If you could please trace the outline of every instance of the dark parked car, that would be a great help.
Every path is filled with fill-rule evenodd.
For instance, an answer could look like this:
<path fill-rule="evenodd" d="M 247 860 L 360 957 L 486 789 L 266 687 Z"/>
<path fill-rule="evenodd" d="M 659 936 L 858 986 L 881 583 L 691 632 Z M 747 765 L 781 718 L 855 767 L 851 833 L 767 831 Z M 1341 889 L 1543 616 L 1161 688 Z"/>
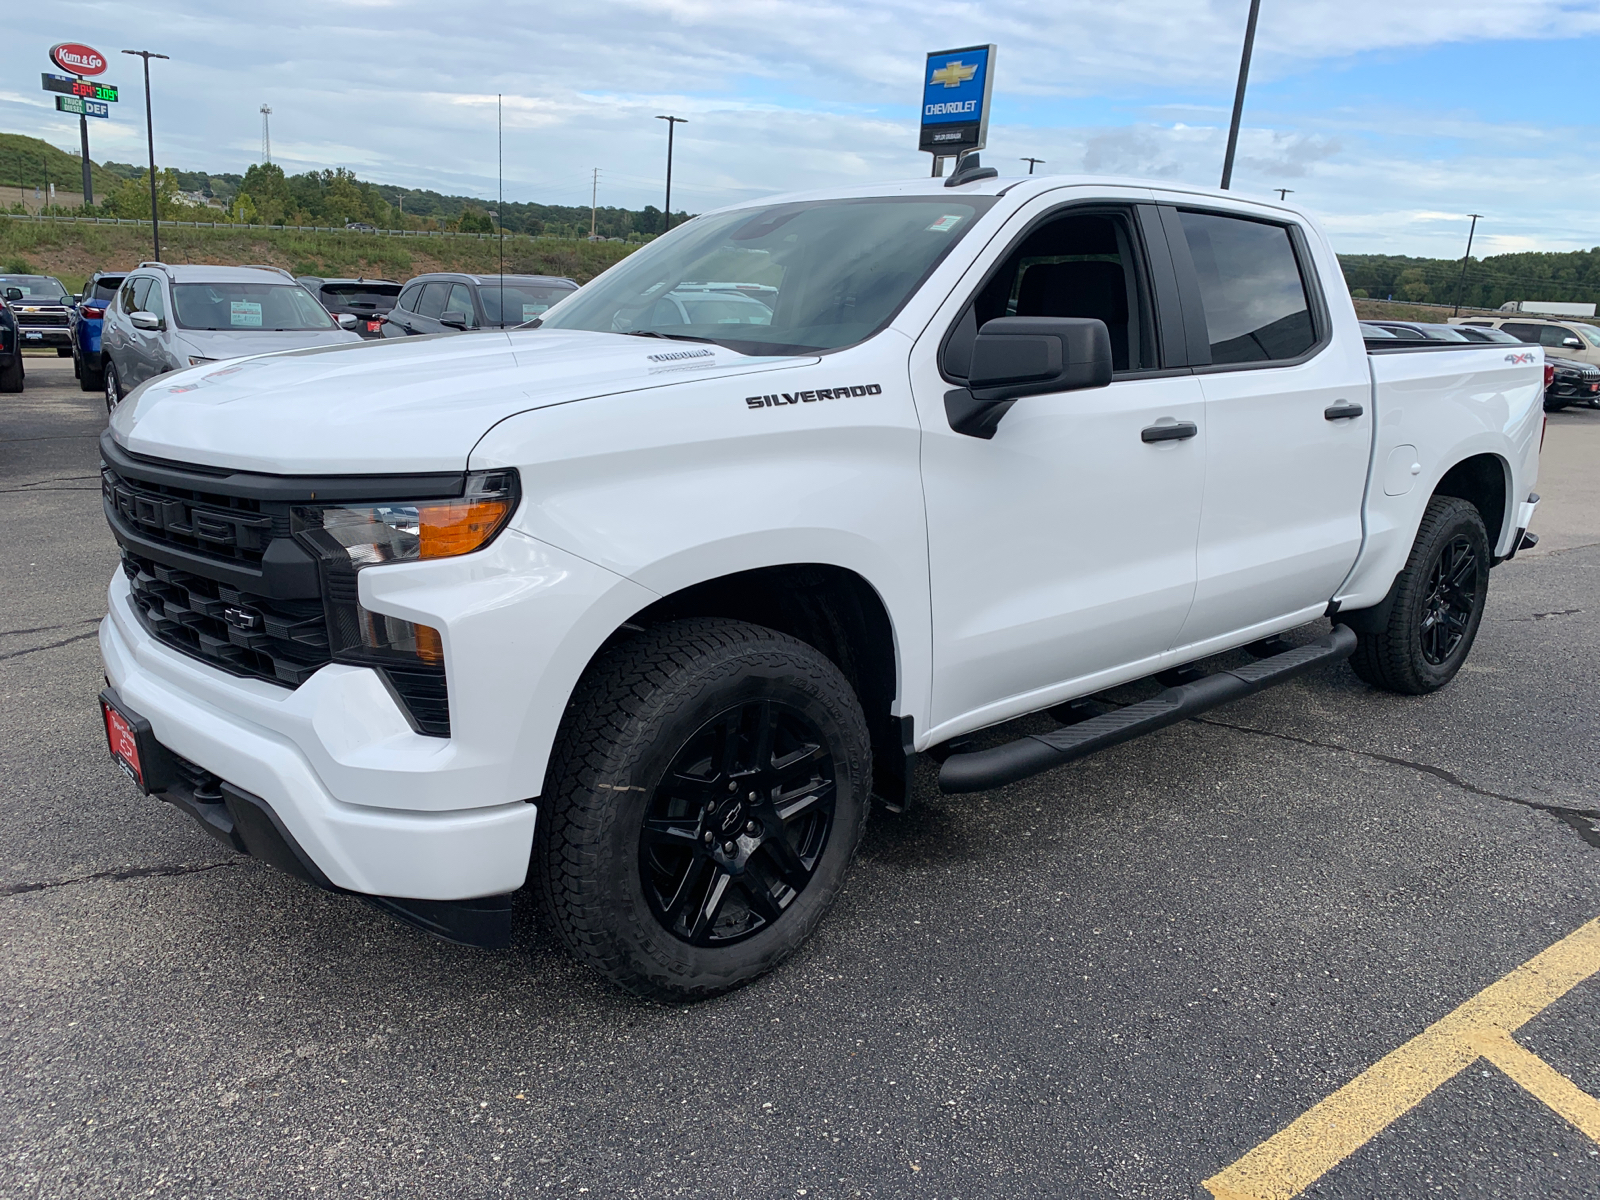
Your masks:
<path fill-rule="evenodd" d="M 75 371 L 82 391 L 99 392 L 104 386 L 101 341 L 105 309 L 122 284 L 125 272 L 101 272 L 90 275 L 74 307 L 72 315 L 72 349 Z"/>
<path fill-rule="evenodd" d="M 17 320 L 4 299 L 0 297 L 0 392 L 14 393 L 24 391 L 25 370 L 20 346 Z"/>
<path fill-rule="evenodd" d="M 333 316 L 348 313 L 357 318 L 355 329 L 363 338 L 378 338 L 383 336 L 383 318 L 393 308 L 403 286 L 391 280 L 358 278 L 352 279 L 303 276 L 296 280 L 315 296 Z"/>
<path fill-rule="evenodd" d="M 0 275 L 0 291 L 16 316 L 23 347 L 54 347 L 60 357 L 71 357 L 71 319 L 72 297 L 60 280 L 49 275 Z"/>
<path fill-rule="evenodd" d="M 389 313 L 383 331 L 385 336 L 396 337 L 490 328 L 514 327 L 538 318 L 553 305 L 579 287 L 575 281 L 566 278 L 531 275 L 484 276 L 452 273 L 421 275 L 407 282 L 394 308 Z"/>

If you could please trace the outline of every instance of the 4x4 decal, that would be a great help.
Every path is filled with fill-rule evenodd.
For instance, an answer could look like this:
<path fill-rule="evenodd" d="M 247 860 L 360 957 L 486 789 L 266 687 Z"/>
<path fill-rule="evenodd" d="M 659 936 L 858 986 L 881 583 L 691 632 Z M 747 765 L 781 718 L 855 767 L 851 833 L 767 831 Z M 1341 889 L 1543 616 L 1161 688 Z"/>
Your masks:
<path fill-rule="evenodd" d="M 746 397 L 745 401 L 750 410 L 776 406 L 881 394 L 881 385 L 871 384 L 811 390 L 793 393 L 783 393 Z"/>

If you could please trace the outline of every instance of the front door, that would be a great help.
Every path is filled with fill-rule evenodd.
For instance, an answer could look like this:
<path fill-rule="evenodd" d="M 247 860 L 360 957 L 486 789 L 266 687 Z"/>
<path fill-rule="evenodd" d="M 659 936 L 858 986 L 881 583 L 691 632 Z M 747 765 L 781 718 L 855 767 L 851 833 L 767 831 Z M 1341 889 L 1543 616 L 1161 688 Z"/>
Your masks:
<path fill-rule="evenodd" d="M 934 675 L 929 734 L 938 740 L 1145 673 L 1173 643 L 1188 611 L 1195 585 L 1195 554 L 1208 432 L 1199 382 L 1187 371 L 1162 372 L 1150 266 L 1170 271 L 1164 244 L 1147 245 L 1132 207 L 1056 208 L 1042 201 L 1014 217 L 1012 240 L 993 266 L 948 304 L 913 349 L 911 379 L 924 432 L 922 465 L 928 524 Z M 953 431 L 945 410 L 945 395 L 964 380 L 972 336 L 987 320 L 1006 315 L 1097 317 L 1109 326 L 1116 372 L 1109 387 L 1018 399 L 987 441 Z M 1187 436 L 1146 440 L 1145 430 L 1171 426 Z"/>
<path fill-rule="evenodd" d="M 1184 647 L 1223 638 L 1325 607 L 1353 565 L 1363 540 L 1362 507 L 1372 443 L 1373 418 L 1368 358 L 1353 324 L 1335 339 L 1310 244 L 1296 227 L 1228 213 L 1168 208 L 1167 223 L 1186 308 L 1199 308 L 1210 345 L 1211 364 L 1196 366 L 1206 408 L 1206 481 L 1198 544 L 1196 596 L 1179 641 Z M 1326 254 L 1321 277 L 1338 270 L 1337 261 Z"/>

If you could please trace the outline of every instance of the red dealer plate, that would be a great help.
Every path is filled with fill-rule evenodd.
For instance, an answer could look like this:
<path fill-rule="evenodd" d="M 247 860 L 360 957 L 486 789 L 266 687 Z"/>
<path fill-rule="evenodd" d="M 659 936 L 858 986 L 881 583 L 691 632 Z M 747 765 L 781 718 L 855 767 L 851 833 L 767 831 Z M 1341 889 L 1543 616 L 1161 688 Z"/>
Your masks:
<path fill-rule="evenodd" d="M 379 332 L 381 328 L 381 322 L 372 320 L 368 320 L 366 324 L 368 332 Z"/>
<path fill-rule="evenodd" d="M 101 700 L 104 721 L 111 755 L 119 767 L 142 789 L 144 785 L 143 771 L 139 756 L 135 732 L 126 718 L 105 701 Z"/>

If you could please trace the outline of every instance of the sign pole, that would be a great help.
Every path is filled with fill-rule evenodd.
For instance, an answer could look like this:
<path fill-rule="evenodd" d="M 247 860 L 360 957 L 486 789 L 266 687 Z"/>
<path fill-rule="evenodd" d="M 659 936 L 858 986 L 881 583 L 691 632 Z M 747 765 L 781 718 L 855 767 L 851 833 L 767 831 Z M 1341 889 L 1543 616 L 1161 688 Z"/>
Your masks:
<path fill-rule="evenodd" d="M 90 164 L 89 138 L 86 113 L 81 113 L 80 118 L 81 151 L 82 157 L 82 180 L 83 204 L 85 208 L 92 206 L 94 202 Z"/>

